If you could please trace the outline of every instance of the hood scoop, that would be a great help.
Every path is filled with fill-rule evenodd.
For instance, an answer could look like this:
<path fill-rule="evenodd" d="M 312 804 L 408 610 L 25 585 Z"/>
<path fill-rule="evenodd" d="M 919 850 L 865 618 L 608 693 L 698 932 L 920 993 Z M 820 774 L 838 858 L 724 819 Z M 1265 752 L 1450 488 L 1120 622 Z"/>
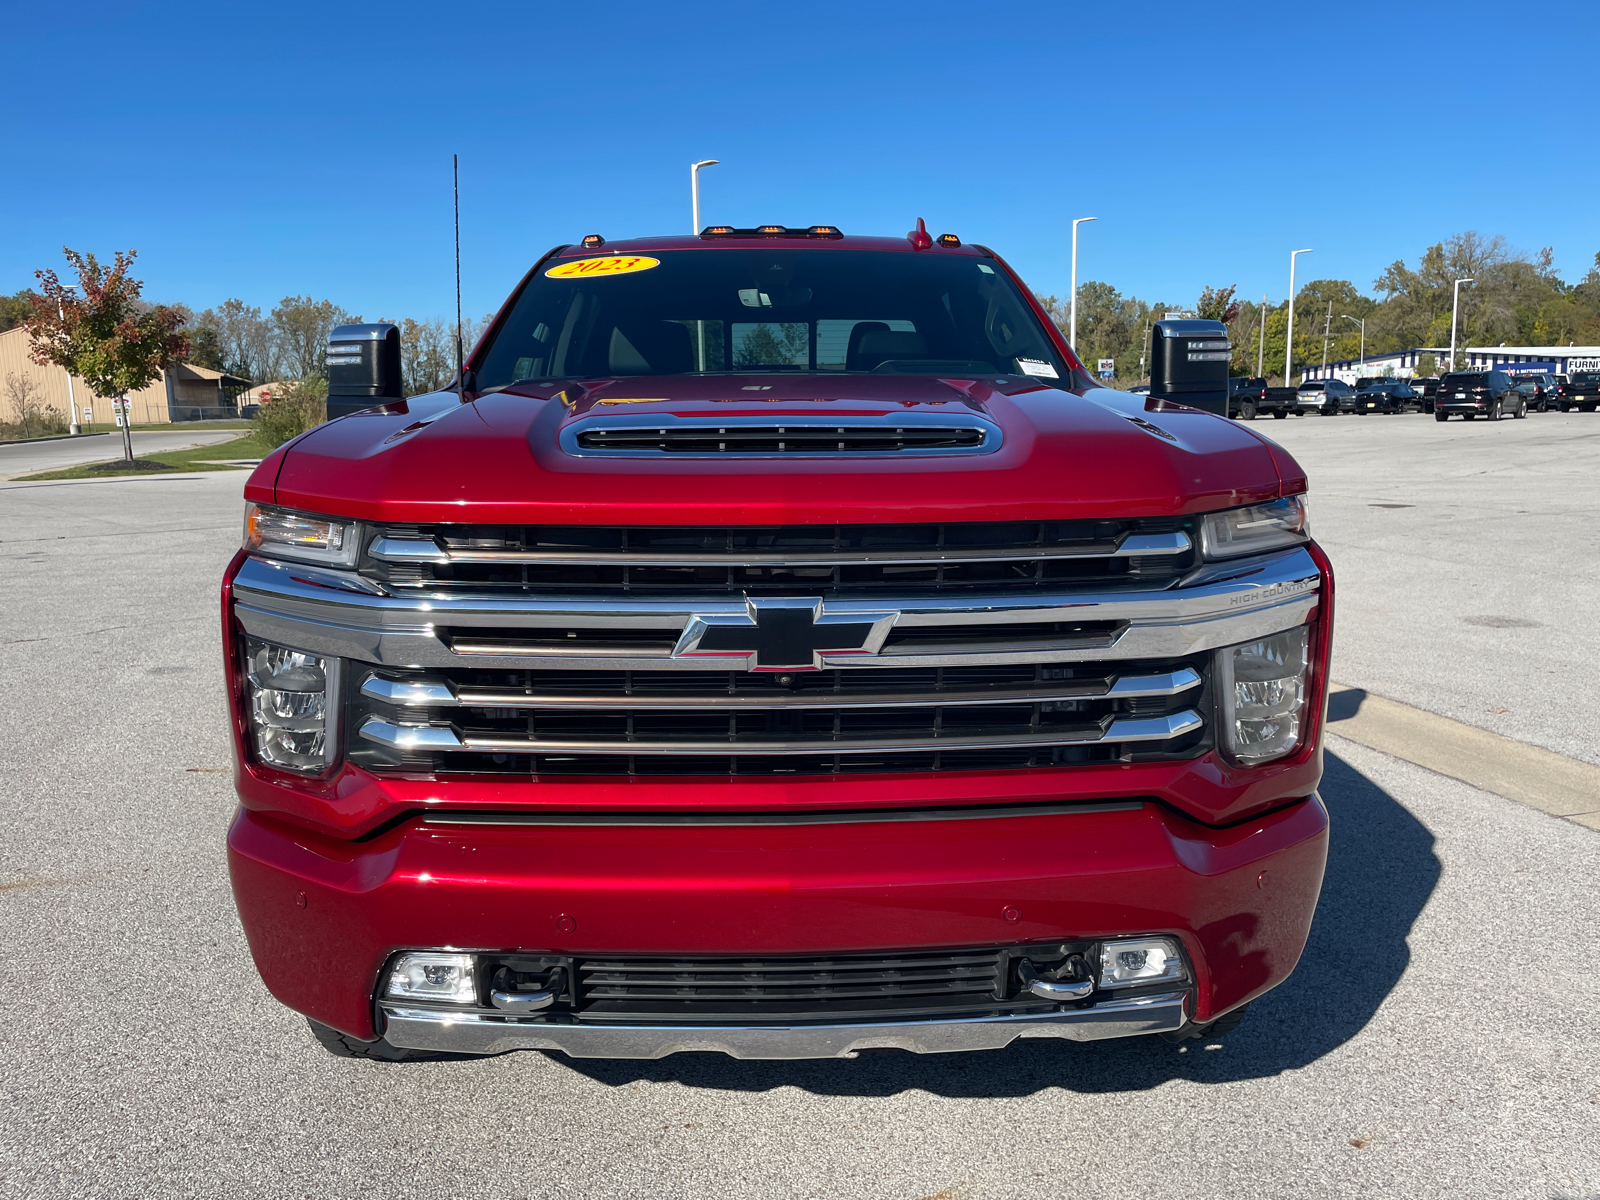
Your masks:
<path fill-rule="evenodd" d="M 561 431 L 562 449 L 574 456 L 705 458 L 751 457 L 914 456 L 984 454 L 998 450 L 1003 439 L 999 425 L 973 414 L 890 413 L 881 415 L 723 418 L 664 414 L 592 417 L 571 423 Z"/>

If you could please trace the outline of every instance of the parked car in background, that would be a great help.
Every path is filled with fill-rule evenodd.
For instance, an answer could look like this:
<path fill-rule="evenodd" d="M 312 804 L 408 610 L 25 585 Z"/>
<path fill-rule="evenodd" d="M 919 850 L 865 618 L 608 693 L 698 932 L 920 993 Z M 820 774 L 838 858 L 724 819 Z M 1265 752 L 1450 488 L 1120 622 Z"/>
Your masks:
<path fill-rule="evenodd" d="M 1253 420 L 1258 414 L 1266 398 L 1267 382 L 1264 377 L 1232 377 L 1229 381 L 1228 416 L 1243 420 Z"/>
<path fill-rule="evenodd" d="M 1527 396 L 1515 388 L 1511 378 L 1505 371 L 1452 372 L 1442 377 L 1436 397 L 1434 414 L 1437 421 L 1446 421 L 1451 414 L 1459 414 L 1467 421 L 1482 415 L 1493 421 L 1507 414 L 1519 419 L 1525 417 L 1527 410 Z"/>
<path fill-rule="evenodd" d="M 1338 379 L 1304 381 L 1297 390 L 1297 408 L 1302 413 L 1316 412 L 1324 416 L 1335 416 L 1341 411 L 1354 411 L 1354 388 Z"/>
<path fill-rule="evenodd" d="M 1555 407 L 1557 381 L 1554 375 L 1547 373 L 1535 373 L 1516 376 L 1519 388 L 1526 391 L 1530 398 L 1530 408 L 1535 411 L 1546 412 Z"/>
<path fill-rule="evenodd" d="M 1600 371 L 1573 372 L 1565 381 L 1558 380 L 1556 387 L 1555 406 L 1564 412 L 1574 409 L 1591 413 L 1600 402 Z"/>
<path fill-rule="evenodd" d="M 1357 390 L 1354 397 L 1354 409 L 1358 414 L 1377 413 L 1400 413 L 1406 411 L 1407 406 L 1413 403 L 1420 405 L 1420 398 L 1405 380 L 1390 378 L 1377 378 Z"/>
<path fill-rule="evenodd" d="M 1419 398 L 1421 409 L 1424 413 L 1430 413 L 1434 411 L 1434 401 L 1440 379 L 1436 376 L 1414 377 L 1407 381 L 1409 385 Z"/>
<path fill-rule="evenodd" d="M 1513 376 L 1513 390 L 1523 398 L 1525 411 L 1544 411 L 1538 385 L 1529 377 L 1519 377 Z"/>

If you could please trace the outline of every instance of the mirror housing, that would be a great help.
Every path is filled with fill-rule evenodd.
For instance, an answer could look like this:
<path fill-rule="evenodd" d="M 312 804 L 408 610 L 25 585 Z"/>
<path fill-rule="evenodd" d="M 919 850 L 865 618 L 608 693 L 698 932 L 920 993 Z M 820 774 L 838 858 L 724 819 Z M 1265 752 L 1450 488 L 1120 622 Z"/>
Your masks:
<path fill-rule="evenodd" d="M 397 402 L 404 398 L 401 367 L 400 333 L 397 325 L 386 323 L 340 325 L 329 334 L 326 363 L 329 385 L 327 409 L 329 419 L 379 405 Z"/>
<path fill-rule="evenodd" d="M 1150 396 L 1170 400 L 1224 416 L 1228 415 L 1227 408 L 1231 345 L 1227 326 L 1220 321 L 1193 319 L 1166 319 L 1152 325 Z"/>

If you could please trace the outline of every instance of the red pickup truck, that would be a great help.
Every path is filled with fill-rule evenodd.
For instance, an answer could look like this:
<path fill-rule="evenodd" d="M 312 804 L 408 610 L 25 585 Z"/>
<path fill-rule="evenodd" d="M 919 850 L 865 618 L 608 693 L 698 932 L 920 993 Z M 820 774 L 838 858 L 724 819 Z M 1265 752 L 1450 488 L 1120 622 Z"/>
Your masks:
<path fill-rule="evenodd" d="M 457 390 L 382 403 L 315 428 L 267 458 L 247 482 L 245 539 L 222 585 L 222 615 L 240 808 L 227 837 L 233 892 L 261 978 L 336 1054 L 388 1058 L 542 1048 L 580 1057 L 652 1058 L 691 1049 L 755 1058 L 843 1057 L 864 1046 L 935 1052 L 1001 1047 L 1020 1037 L 1217 1036 L 1291 972 L 1304 946 L 1323 877 L 1329 818 L 1318 796 L 1334 579 L 1307 526 L 1305 473 L 1282 449 L 1246 428 L 1181 404 L 1099 388 L 1015 273 L 991 250 L 925 232 L 902 238 L 845 237 L 830 227 L 752 229 L 558 247 L 534 265 L 471 354 Z M 361 360 L 354 341 L 332 346 L 330 363 Z"/>

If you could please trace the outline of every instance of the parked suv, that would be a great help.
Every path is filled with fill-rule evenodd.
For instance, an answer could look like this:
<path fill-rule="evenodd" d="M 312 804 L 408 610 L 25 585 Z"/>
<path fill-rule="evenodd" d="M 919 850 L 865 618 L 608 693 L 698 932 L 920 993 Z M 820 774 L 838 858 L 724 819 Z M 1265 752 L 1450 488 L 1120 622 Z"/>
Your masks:
<path fill-rule="evenodd" d="M 1304 381 L 1297 390 L 1297 406 L 1302 413 L 1316 412 L 1324 416 L 1335 416 L 1341 411 L 1354 411 L 1354 391 L 1351 386 L 1338 379 L 1332 379 Z"/>
<path fill-rule="evenodd" d="M 1229 396 L 1228 403 L 1229 415 L 1241 420 L 1254 420 L 1260 411 L 1266 397 L 1267 387 L 1267 379 L 1260 377 L 1235 377 L 1229 379 Z"/>
<path fill-rule="evenodd" d="M 1369 382 L 1357 391 L 1353 399 L 1354 409 L 1358 414 L 1377 413 L 1399 413 L 1405 411 L 1407 404 L 1420 403 L 1420 399 L 1412 388 L 1403 379 L 1381 378 Z"/>
<path fill-rule="evenodd" d="M 1465 420 L 1472 420 L 1481 415 L 1495 421 L 1508 414 L 1519 419 L 1526 415 L 1528 397 L 1517 389 L 1507 372 L 1493 370 L 1473 372 L 1452 372 L 1441 378 L 1435 401 L 1435 416 L 1437 421 L 1446 421 L 1450 415 L 1459 413 Z"/>
<path fill-rule="evenodd" d="M 556 247 L 534 265 L 490 325 L 451 390 L 400 399 L 398 331 L 389 324 L 341 326 L 329 342 L 330 394 L 377 403 L 314 429 L 269 455 L 247 481 L 245 539 L 222 584 L 224 654 L 240 807 L 226 839 L 234 896 L 261 977 L 333 1053 L 370 1059 L 552 1048 L 577 1057 L 656 1058 L 685 1049 L 756 1058 L 850 1057 L 861 1046 L 936 1052 L 1002 1047 L 1018 1037 L 1218 1036 L 1291 972 L 1305 944 L 1324 873 L 1329 821 L 1319 796 L 1334 579 L 1307 526 L 1306 474 L 1285 450 L 1215 414 L 1098 386 L 1013 269 L 991 251 L 917 230 L 905 238 L 845 237 L 832 227 L 766 227 Z"/>

